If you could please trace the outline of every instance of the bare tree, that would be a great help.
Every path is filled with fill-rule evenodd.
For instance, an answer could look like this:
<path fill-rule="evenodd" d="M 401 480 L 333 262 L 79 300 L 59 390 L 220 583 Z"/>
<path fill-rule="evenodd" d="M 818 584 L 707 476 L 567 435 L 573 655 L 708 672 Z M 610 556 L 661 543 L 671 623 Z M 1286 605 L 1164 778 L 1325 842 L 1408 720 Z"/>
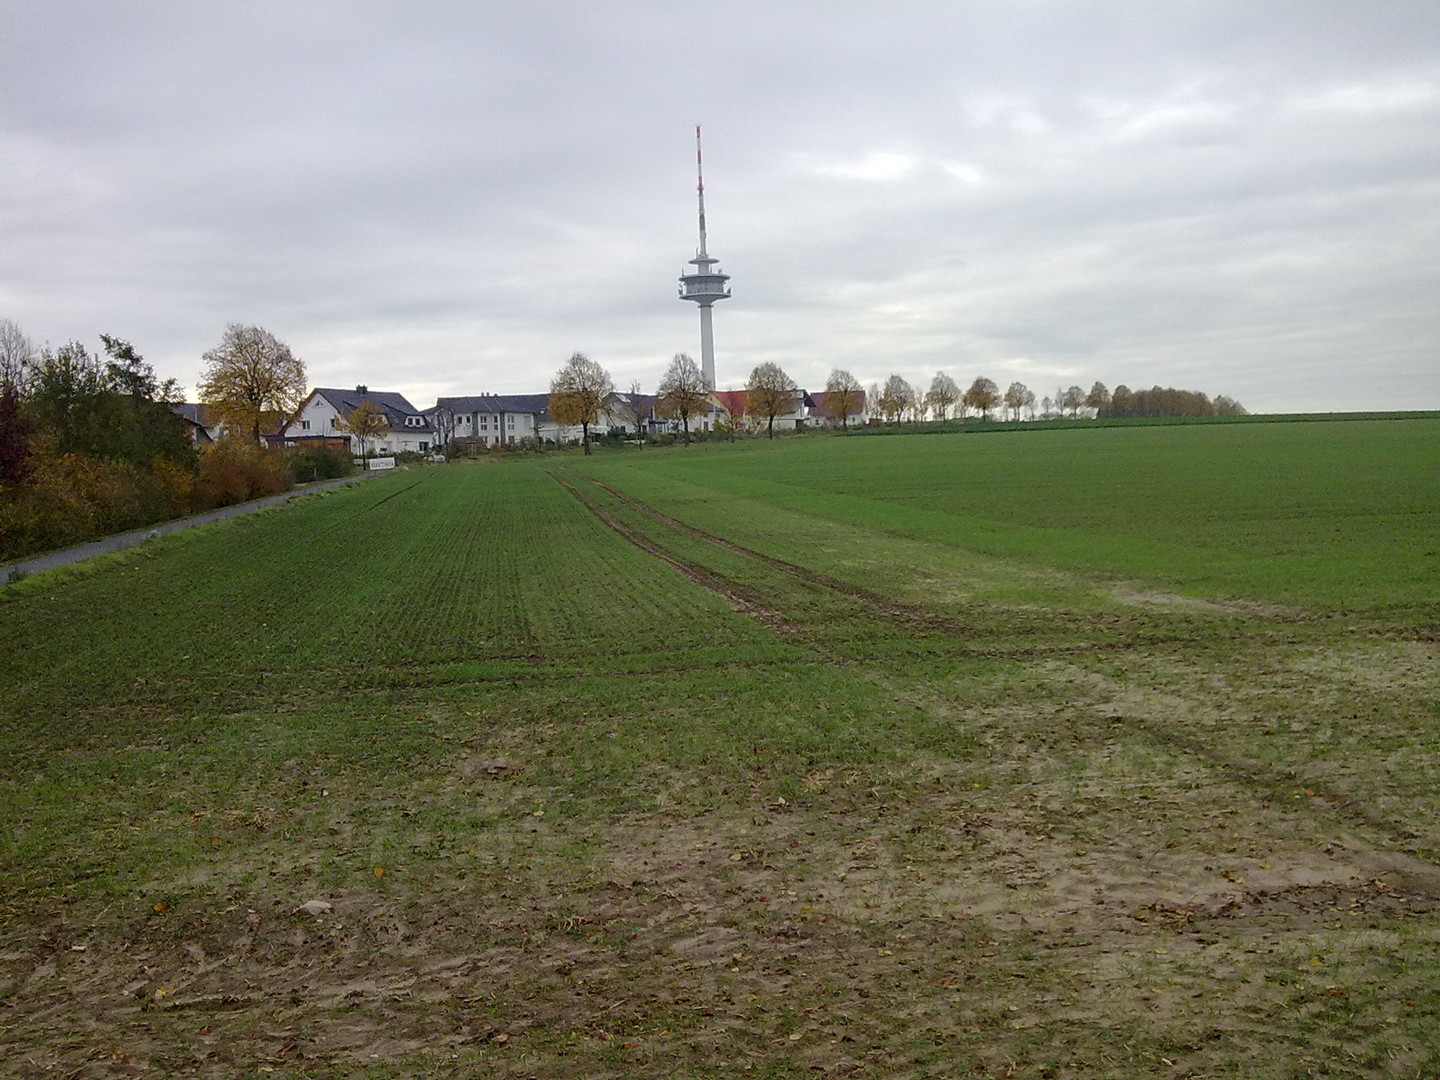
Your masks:
<path fill-rule="evenodd" d="M 909 393 L 906 403 L 906 418 L 913 423 L 923 422 L 927 419 L 928 407 L 925 397 L 917 386 L 907 383 Z"/>
<path fill-rule="evenodd" d="M 833 415 L 838 414 L 842 421 L 842 429 L 848 428 L 848 416 L 853 413 L 860 412 L 865 404 L 865 395 L 858 380 L 848 370 L 836 369 L 831 372 L 826 385 L 826 408 Z"/>
<path fill-rule="evenodd" d="M 35 345 L 13 320 L 0 318 L 0 389 L 7 387 L 13 388 L 17 394 L 23 394 L 27 385 L 30 371 L 38 355 Z"/>
<path fill-rule="evenodd" d="M 1018 422 L 1020 418 L 1021 409 L 1024 407 L 1027 394 L 1033 402 L 1033 395 L 1023 383 L 1015 381 L 1007 389 L 1004 396 L 1004 405 L 1011 411 L 1013 419 Z"/>
<path fill-rule="evenodd" d="M 883 395 L 883 391 L 879 383 L 873 381 L 866 390 L 865 407 L 867 419 L 873 421 L 882 420 L 885 414 L 881 402 Z"/>
<path fill-rule="evenodd" d="M 551 419 L 558 424 L 581 426 L 584 454 L 591 454 L 589 430 L 598 420 L 600 412 L 606 407 L 614 392 L 613 381 L 602 366 L 576 351 L 551 381 L 548 410 Z"/>
<path fill-rule="evenodd" d="M 702 413 L 709 395 L 709 387 L 700 368 L 688 354 L 677 352 L 661 381 L 657 393 L 657 409 L 661 415 L 680 419 L 686 445 L 690 443 L 689 417 Z"/>
<path fill-rule="evenodd" d="M 747 383 L 747 412 L 752 415 L 767 417 L 767 436 L 773 439 L 773 425 L 775 417 L 794 409 L 797 384 L 774 362 L 766 362 L 754 367 Z"/>
<path fill-rule="evenodd" d="M 1070 410 L 1072 420 L 1078 418 L 1078 410 L 1085 405 L 1086 399 L 1085 391 L 1079 385 L 1072 385 L 1060 393 L 1057 403 L 1061 408 Z"/>
<path fill-rule="evenodd" d="M 252 442 L 259 444 L 262 419 L 267 412 L 294 413 L 307 389 L 304 363 L 292 355 L 290 348 L 261 327 L 230 323 L 219 345 L 202 356 L 205 367 L 199 386 L 200 395 L 218 419 L 232 429 L 249 432 Z"/>
<path fill-rule="evenodd" d="M 938 419 L 943 422 L 948 419 L 949 410 L 961 396 L 959 388 L 954 379 L 944 372 L 938 372 L 934 377 L 926 397 L 926 404 L 935 409 Z"/>

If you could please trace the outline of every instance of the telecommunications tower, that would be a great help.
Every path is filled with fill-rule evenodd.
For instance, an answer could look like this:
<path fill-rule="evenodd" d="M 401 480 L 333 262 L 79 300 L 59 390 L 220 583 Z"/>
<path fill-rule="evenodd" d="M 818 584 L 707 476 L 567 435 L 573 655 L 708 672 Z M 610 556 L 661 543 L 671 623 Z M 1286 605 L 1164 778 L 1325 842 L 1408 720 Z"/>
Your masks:
<path fill-rule="evenodd" d="M 695 265 L 695 271 L 680 275 L 679 298 L 697 303 L 700 313 L 701 343 L 701 369 L 708 389 L 715 390 L 715 374 L 712 311 L 713 303 L 731 297 L 728 285 L 729 277 L 715 265 L 718 260 L 708 255 L 706 247 L 706 227 L 704 203 L 703 166 L 701 151 L 701 128 L 696 126 L 697 187 L 699 216 L 699 246 L 697 254 L 689 263 Z"/>

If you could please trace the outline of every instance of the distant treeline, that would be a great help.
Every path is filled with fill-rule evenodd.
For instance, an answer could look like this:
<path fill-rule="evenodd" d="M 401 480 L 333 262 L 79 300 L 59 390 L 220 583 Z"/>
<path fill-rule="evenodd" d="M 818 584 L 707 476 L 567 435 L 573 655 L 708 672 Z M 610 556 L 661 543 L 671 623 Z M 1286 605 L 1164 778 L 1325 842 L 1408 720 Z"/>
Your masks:
<path fill-rule="evenodd" d="M 1101 394 L 1096 394 L 1094 387 L 1087 397 L 1090 401 L 1101 400 L 1094 406 L 1096 418 L 1237 416 L 1246 414 L 1246 410 L 1235 400 L 1223 394 L 1212 399 L 1202 392 L 1160 387 L 1133 391 L 1122 384 L 1105 396 L 1102 385 L 1096 384 Z"/>

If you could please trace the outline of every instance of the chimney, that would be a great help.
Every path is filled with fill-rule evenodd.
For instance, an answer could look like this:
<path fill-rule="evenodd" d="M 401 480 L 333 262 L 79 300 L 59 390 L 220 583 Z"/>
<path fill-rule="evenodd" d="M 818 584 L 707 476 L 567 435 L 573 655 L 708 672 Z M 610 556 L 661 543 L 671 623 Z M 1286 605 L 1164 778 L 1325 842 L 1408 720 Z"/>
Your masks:
<path fill-rule="evenodd" d="M 362 395 L 368 393 L 368 386 L 362 384 L 356 386 L 356 392 Z"/>

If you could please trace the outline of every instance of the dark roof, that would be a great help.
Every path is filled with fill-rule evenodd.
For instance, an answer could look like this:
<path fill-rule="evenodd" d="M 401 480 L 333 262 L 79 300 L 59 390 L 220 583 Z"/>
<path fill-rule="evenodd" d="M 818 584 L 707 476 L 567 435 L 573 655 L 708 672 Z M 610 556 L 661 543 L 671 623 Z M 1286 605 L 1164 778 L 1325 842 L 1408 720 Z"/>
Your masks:
<path fill-rule="evenodd" d="M 545 415 L 548 408 L 549 394 L 496 395 L 485 394 L 481 395 L 458 397 L 444 397 L 437 399 L 435 409 L 444 409 L 454 413 L 521 413 Z"/>
<path fill-rule="evenodd" d="M 628 408 L 632 403 L 641 417 L 652 417 L 656 415 L 657 396 L 653 395 L 641 394 L 634 394 L 627 392 L 615 392 L 611 399 L 612 404 L 618 404 L 623 408 Z"/>
<path fill-rule="evenodd" d="M 392 430 L 403 430 L 415 432 L 431 429 L 428 417 L 422 428 L 406 423 L 406 417 L 425 417 L 424 413 L 414 408 L 403 395 L 397 392 L 372 391 L 367 388 L 343 389 L 317 388 L 312 391 L 312 395 L 320 395 L 342 414 L 348 414 L 364 402 L 368 402 L 384 412 Z"/>
<path fill-rule="evenodd" d="M 170 402 L 169 407 L 172 411 L 194 424 L 204 427 L 209 426 L 210 422 L 208 415 L 209 406 L 200 403 Z"/>

